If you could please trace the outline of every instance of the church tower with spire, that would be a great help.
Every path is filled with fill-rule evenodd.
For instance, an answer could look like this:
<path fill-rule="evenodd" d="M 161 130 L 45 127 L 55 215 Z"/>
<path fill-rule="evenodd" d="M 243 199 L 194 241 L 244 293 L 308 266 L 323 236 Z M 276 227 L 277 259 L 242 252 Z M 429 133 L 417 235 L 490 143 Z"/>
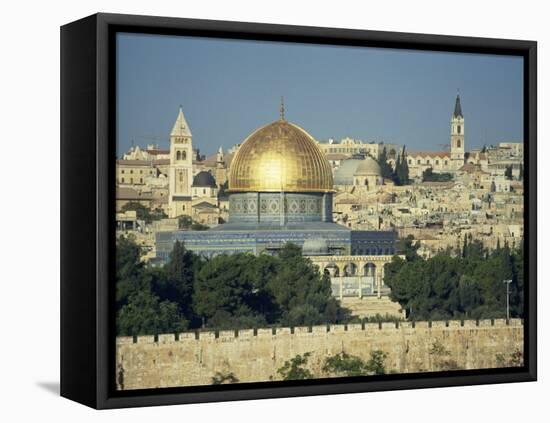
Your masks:
<path fill-rule="evenodd" d="M 169 217 L 175 217 L 183 215 L 191 215 L 191 198 L 192 193 L 191 188 L 193 177 L 192 162 L 193 158 L 192 139 L 192 134 L 186 120 L 181 105 L 178 115 L 170 135 L 170 156 L 169 179 Z"/>
<path fill-rule="evenodd" d="M 459 93 L 457 94 L 454 111 L 451 120 L 451 163 L 453 164 L 453 168 L 458 169 L 464 164 L 465 156 L 465 150 L 464 146 L 465 142 L 464 117 L 462 111 Z"/>

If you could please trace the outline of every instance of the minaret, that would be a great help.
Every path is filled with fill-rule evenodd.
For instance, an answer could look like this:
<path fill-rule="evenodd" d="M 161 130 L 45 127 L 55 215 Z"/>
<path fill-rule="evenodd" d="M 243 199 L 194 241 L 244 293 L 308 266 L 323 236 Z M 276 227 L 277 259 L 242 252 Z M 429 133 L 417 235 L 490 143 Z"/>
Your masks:
<path fill-rule="evenodd" d="M 169 216 L 173 218 L 182 215 L 191 215 L 191 188 L 193 176 L 192 165 L 193 156 L 192 139 L 192 134 L 183 113 L 181 105 L 178 115 L 170 135 L 170 156 L 169 179 Z"/>
<path fill-rule="evenodd" d="M 464 164 L 465 155 L 464 140 L 464 116 L 463 116 L 459 94 L 457 94 L 454 111 L 451 120 L 451 162 L 456 170 Z"/>
<path fill-rule="evenodd" d="M 225 163 L 224 156 L 223 148 L 224 147 L 220 146 L 216 158 L 216 170 L 215 175 L 216 181 L 219 187 L 224 184 L 227 180 L 227 171 Z"/>

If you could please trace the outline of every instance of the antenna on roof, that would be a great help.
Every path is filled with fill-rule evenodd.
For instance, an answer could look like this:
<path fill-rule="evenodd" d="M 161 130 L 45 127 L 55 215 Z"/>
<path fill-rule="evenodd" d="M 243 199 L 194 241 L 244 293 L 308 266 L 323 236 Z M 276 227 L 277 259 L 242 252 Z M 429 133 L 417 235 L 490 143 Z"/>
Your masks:
<path fill-rule="evenodd" d="M 280 118 L 281 120 L 285 120 L 285 111 L 284 102 L 284 98 L 285 97 L 281 96 L 280 111 Z"/>

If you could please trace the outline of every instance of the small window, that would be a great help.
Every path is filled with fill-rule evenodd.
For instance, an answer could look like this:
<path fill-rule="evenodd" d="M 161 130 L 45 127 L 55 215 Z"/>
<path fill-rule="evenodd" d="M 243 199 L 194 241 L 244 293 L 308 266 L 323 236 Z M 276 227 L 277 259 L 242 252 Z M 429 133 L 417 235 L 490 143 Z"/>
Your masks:
<path fill-rule="evenodd" d="M 179 151 L 177 151 L 176 156 L 176 160 L 179 160 L 177 161 L 181 160 L 181 152 Z"/>
<path fill-rule="evenodd" d="M 125 174 L 123 173 L 125 172 L 123 168 L 121 171 L 122 174 Z"/>
<path fill-rule="evenodd" d="M 461 141 L 459 138 L 457 141 L 457 148 L 461 148 Z"/>
<path fill-rule="evenodd" d="M 419 160 L 421 159 L 417 160 L 417 164 L 420 165 L 421 164 L 421 160 Z"/>
<path fill-rule="evenodd" d="M 458 125 L 457 128 L 457 133 L 460 134 L 461 134 L 461 125 Z"/>
<path fill-rule="evenodd" d="M 439 160 L 436 160 L 435 163 L 437 165 L 439 165 Z"/>
<path fill-rule="evenodd" d="M 124 177 L 121 178 L 121 183 L 124 183 L 125 181 Z"/>
<path fill-rule="evenodd" d="M 143 178 L 140 178 L 140 182 L 142 185 L 143 181 Z"/>

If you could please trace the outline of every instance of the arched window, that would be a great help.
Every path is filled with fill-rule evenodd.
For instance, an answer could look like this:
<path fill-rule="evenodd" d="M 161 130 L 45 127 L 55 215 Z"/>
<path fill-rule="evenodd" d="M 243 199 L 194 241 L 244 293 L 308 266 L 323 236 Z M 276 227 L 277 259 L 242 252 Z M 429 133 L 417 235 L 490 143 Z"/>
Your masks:
<path fill-rule="evenodd" d="M 186 160 L 186 151 L 182 151 L 182 160 Z"/>
<path fill-rule="evenodd" d="M 176 160 L 181 160 L 181 152 L 179 151 L 177 151 L 176 156 Z"/>
<path fill-rule="evenodd" d="M 419 165 L 421 164 L 421 160 L 419 158 L 417 161 L 418 166 Z"/>
<path fill-rule="evenodd" d="M 461 148 L 461 141 L 459 138 L 457 141 L 457 148 Z"/>
<path fill-rule="evenodd" d="M 457 133 L 460 134 L 461 134 L 461 125 L 458 125 L 457 128 Z"/>

